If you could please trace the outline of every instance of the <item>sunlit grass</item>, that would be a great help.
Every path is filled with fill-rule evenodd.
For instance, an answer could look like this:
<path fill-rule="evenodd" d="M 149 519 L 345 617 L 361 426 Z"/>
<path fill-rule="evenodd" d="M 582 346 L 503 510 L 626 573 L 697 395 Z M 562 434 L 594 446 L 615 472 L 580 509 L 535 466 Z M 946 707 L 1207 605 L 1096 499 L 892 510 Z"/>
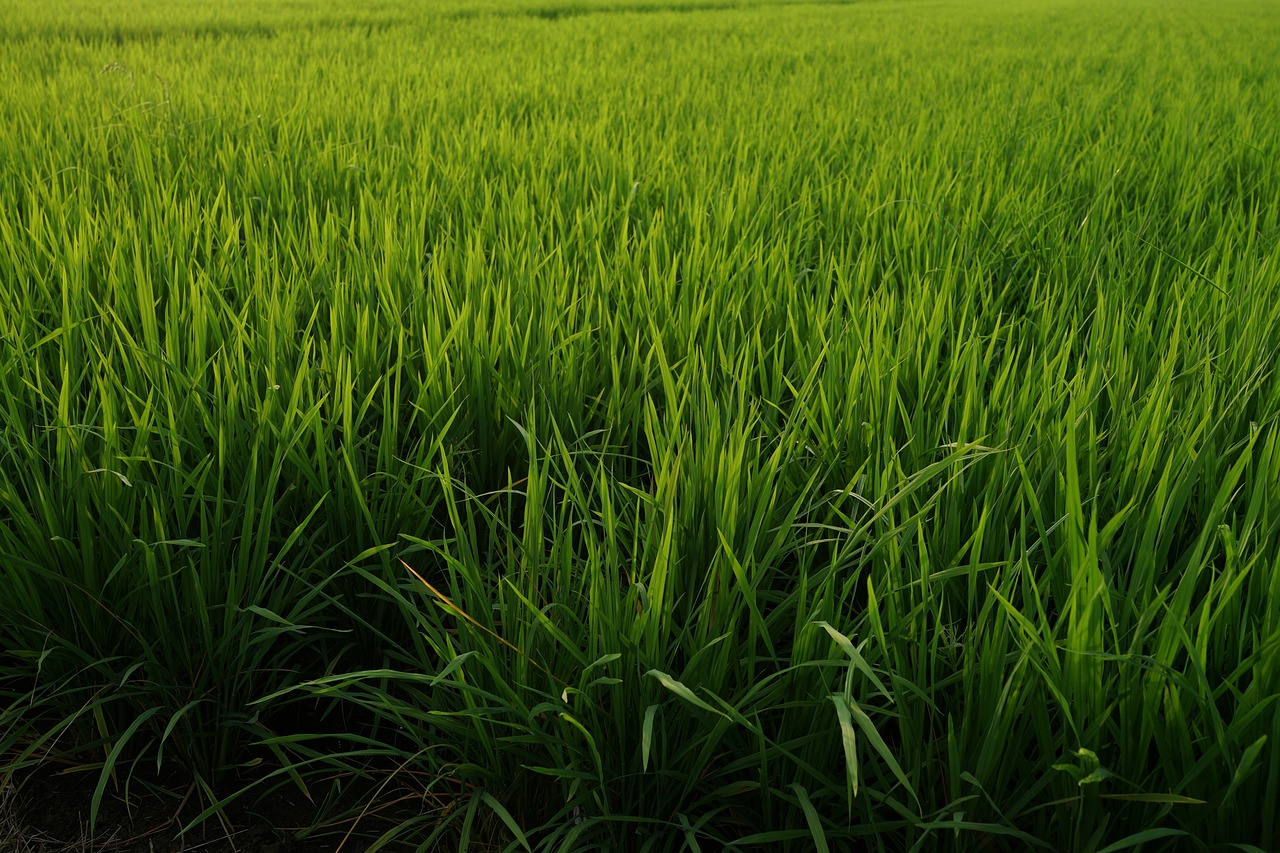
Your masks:
<path fill-rule="evenodd" d="M 555 3 L 96 5 L 60 0 L 0 23 L 0 397 L 0 741 L 8 774 L 59 757 L 99 775 L 98 797 L 157 765 L 191 775 L 211 816 L 231 785 L 303 784 L 360 773 L 423 794 L 420 818 L 365 825 L 420 845 L 512 844 L 543 849 L 1127 849 L 1272 848 L 1280 789 L 1280 374 L 1280 87 L 1275 53 L 1280 17 L 1268 3 L 1053 2 L 776 4 Z M 347 747 L 335 747 L 332 719 L 348 720 Z"/>

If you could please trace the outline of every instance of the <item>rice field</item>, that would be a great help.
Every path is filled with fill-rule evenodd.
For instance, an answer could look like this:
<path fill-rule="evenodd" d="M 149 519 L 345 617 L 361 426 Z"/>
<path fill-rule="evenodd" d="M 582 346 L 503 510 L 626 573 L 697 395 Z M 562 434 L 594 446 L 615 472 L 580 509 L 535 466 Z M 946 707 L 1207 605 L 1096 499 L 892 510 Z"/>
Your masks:
<path fill-rule="evenodd" d="M 232 808 L 287 790 L 314 802 L 309 836 L 327 850 L 1276 850 L 1280 837 L 1280 7 L 1263 0 L 812 0 L 225 0 L 53 0 L 4 9 L 0 30 L 0 789 L 36 792 L 51 770 L 85 780 L 79 814 L 96 831 L 110 803 L 161 791 L 187 835 L 234 824 Z"/>

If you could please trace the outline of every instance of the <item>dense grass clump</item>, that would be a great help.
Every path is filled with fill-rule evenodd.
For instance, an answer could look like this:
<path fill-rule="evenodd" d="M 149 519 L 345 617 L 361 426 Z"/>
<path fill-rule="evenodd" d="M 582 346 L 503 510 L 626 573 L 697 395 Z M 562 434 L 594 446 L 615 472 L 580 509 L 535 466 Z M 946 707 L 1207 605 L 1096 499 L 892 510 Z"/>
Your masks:
<path fill-rule="evenodd" d="M 55 761 L 96 774 L 92 806 L 154 770 L 192 783 L 206 819 L 236 790 L 352 785 L 359 826 L 412 846 L 580 849 L 1273 849 L 1280 836 L 1280 232 L 1280 14 L 1270 2 L 661 2 L 139 3 L 24 5 L 0 28 L 0 488 L 0 784 Z"/>

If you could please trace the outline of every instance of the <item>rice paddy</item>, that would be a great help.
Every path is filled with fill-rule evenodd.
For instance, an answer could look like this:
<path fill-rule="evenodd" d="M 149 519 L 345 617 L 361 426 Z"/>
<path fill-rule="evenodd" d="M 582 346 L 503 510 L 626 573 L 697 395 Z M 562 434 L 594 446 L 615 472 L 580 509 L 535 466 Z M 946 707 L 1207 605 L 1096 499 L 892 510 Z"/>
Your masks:
<path fill-rule="evenodd" d="M 308 834 L 328 849 L 491 850 L 1274 850 L 1280 837 L 1280 271 L 1280 9 L 1263 0 L 1027 0 L 815 2 L 520 0 L 177 2 L 54 0 L 7 10 L 0 22 L 0 682 L 0 790 L 35 786 L 52 768 L 85 780 L 83 818 L 94 829 L 109 802 L 161 791 L 188 835 L 233 822 L 231 808 L 286 790 L 315 803 Z"/>

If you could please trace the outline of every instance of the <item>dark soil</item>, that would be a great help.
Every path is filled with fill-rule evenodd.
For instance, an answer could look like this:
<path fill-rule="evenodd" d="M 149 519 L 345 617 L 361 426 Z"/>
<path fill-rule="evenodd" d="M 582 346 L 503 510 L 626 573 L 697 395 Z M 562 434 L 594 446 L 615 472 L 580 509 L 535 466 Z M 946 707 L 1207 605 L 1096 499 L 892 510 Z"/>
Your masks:
<path fill-rule="evenodd" d="M 7 798 L 7 815 L 0 818 L 8 827 L 0 836 L 0 848 L 17 853 L 336 853 L 364 853 L 374 834 L 387 830 L 386 819 L 360 827 L 368 831 L 345 838 L 352 822 L 350 817 L 325 824 L 316 806 L 291 784 L 256 800 L 246 796 L 228 805 L 221 815 L 210 818 L 183 836 L 179 831 L 204 808 L 194 793 L 183 799 L 184 788 L 173 778 L 144 780 L 134 776 L 127 792 L 109 787 L 104 795 L 92 841 L 88 833 L 90 806 L 98 774 L 80 772 L 58 773 L 54 768 L 42 768 L 19 780 L 17 791 Z M 407 847 L 393 845 L 379 849 L 402 850 Z"/>

